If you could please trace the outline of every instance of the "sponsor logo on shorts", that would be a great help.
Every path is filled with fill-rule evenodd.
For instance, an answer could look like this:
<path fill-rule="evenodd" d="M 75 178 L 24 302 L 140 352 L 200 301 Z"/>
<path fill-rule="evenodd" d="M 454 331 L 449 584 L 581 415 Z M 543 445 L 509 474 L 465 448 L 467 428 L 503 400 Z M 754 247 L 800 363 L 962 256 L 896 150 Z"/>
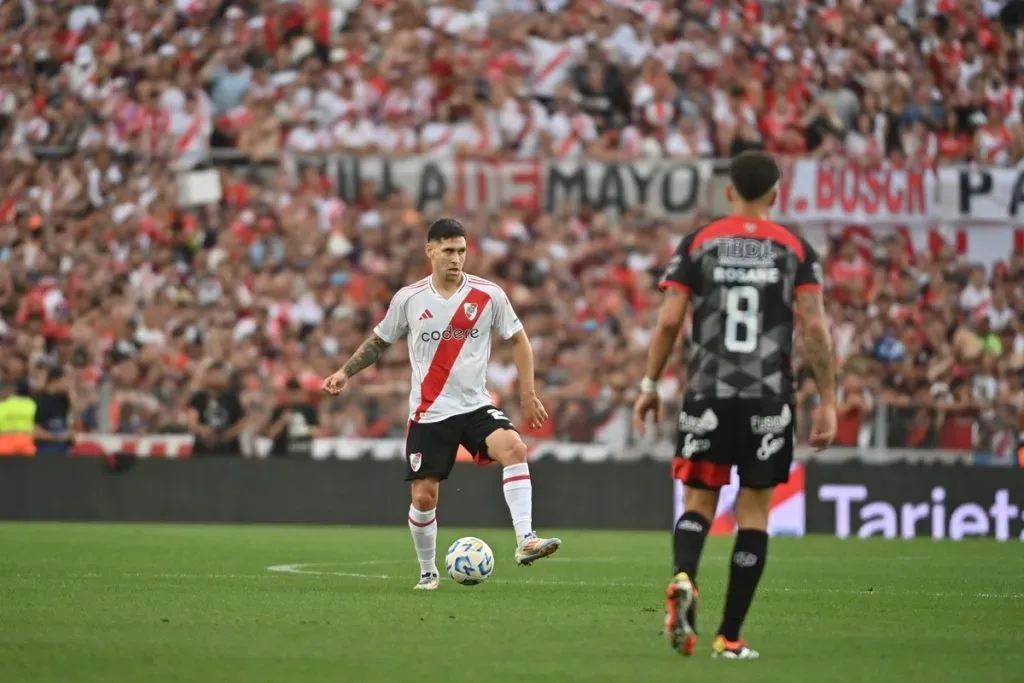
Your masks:
<path fill-rule="evenodd" d="M 784 431 L 792 422 L 792 412 L 789 405 L 784 405 L 779 415 L 765 416 L 752 416 L 750 419 L 752 433 L 756 435 L 773 434 L 777 434 Z"/>
<path fill-rule="evenodd" d="M 710 440 L 706 439 L 699 439 L 689 433 L 685 435 L 681 450 L 681 457 L 688 459 L 700 452 L 707 451 L 710 447 Z"/>
<path fill-rule="evenodd" d="M 780 436 L 774 436 L 771 434 L 765 434 L 762 439 L 761 444 L 756 453 L 757 460 L 765 461 L 769 459 L 783 448 L 785 442 L 785 438 Z"/>
<path fill-rule="evenodd" d="M 680 413 L 678 421 L 678 430 L 682 432 L 686 432 L 694 434 L 704 434 L 712 432 L 716 429 L 719 423 L 717 416 L 709 407 L 698 417 L 690 415 L 685 412 Z"/>
<path fill-rule="evenodd" d="M 409 454 L 408 459 L 409 464 L 410 468 L 413 472 L 417 472 L 420 470 L 422 462 L 422 454 L 418 452 Z"/>

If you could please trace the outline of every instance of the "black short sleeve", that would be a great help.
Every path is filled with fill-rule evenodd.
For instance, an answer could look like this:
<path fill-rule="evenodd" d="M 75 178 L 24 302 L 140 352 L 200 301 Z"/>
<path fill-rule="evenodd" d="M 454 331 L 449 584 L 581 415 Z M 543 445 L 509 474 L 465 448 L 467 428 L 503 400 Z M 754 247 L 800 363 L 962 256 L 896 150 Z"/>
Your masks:
<path fill-rule="evenodd" d="M 681 289 L 694 294 L 699 289 L 699 270 L 690 253 L 695 233 L 691 233 L 681 240 L 658 286 L 663 290 L 671 287 Z"/>
<path fill-rule="evenodd" d="M 812 246 L 805 240 L 800 239 L 803 249 L 803 258 L 797 265 L 794 287 L 794 291 L 821 291 L 824 285 L 823 270 L 818 255 Z"/>

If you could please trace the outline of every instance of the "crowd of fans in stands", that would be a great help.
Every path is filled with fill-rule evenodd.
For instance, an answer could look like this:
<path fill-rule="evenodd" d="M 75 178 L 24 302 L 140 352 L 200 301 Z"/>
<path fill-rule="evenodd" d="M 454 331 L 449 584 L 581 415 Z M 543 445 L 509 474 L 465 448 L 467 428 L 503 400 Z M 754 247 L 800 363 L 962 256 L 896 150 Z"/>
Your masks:
<path fill-rule="evenodd" d="M 32 145 L 56 145 L 88 150 L 104 147 L 168 156 L 185 165 L 199 163 L 212 147 L 235 147 L 253 159 L 276 159 L 280 151 L 409 154 L 595 155 L 618 158 L 727 156 L 756 145 L 786 155 L 842 155 L 866 163 L 908 164 L 974 159 L 990 164 L 1013 164 L 1023 154 L 1021 108 L 1024 102 L 1019 35 L 997 17 L 1003 3 L 986 0 L 800 0 L 792 2 L 684 0 L 370 0 L 178 0 L 174 2 L 25 0 L 0 6 L 4 46 L 0 54 L 0 108 L 8 119 L 9 147 L 22 152 Z"/>
<path fill-rule="evenodd" d="M 208 164 L 211 150 L 229 148 L 255 162 L 274 163 L 290 153 L 589 156 L 602 159 L 723 157 L 756 146 L 784 155 L 842 156 L 856 163 L 899 165 L 965 161 L 1010 166 L 1024 156 L 1022 34 L 997 16 L 1001 3 L 979 0 L 794 2 L 633 0 L 369 0 L 107 1 L 24 0 L 0 4 L 0 361 L 5 377 L 38 399 L 41 443 L 60 451 L 70 431 L 101 429 L 125 433 L 192 431 L 207 451 L 230 450 L 253 435 L 277 439 L 276 451 L 308 447 L 308 436 L 403 437 L 409 373 L 404 348 L 396 348 L 347 395 L 327 400 L 315 388 L 365 337 L 396 289 L 425 273 L 421 246 L 426 217 L 401 193 L 344 204 L 314 172 L 295 179 L 283 168 L 266 180 L 222 171 L 223 201 L 191 211 L 178 206 L 175 171 Z M 973 270 L 950 253 L 915 253 L 897 239 L 868 254 L 832 243 L 826 262 L 842 377 L 841 444 L 988 447 L 1023 427 L 1024 255 L 1015 253 L 998 272 Z M 618 444 L 629 441 L 628 408 L 660 297 L 654 285 L 680 236 L 696 225 L 633 212 L 613 220 L 603 214 L 553 215 L 515 207 L 469 215 L 448 206 L 472 231 L 469 269 L 506 287 L 536 346 L 540 383 L 554 419 L 534 436 Z M 489 384 L 514 419 L 516 374 L 509 351 L 499 346 L 492 357 Z M 800 372 L 799 415 L 814 410 L 813 384 Z"/>

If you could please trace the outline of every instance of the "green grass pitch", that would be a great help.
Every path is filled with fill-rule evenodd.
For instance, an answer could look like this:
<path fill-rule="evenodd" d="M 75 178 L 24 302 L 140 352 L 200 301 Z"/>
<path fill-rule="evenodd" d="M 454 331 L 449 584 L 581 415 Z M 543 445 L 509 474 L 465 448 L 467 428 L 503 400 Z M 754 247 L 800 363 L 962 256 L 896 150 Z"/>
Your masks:
<path fill-rule="evenodd" d="M 418 569 L 405 528 L 0 524 L 0 680 L 4 683 L 256 683 L 454 683 L 715 681 L 730 682 L 1000 683 L 1024 680 L 1024 547 L 1018 543 L 841 541 L 826 538 L 772 539 L 766 574 L 744 634 L 763 656 L 758 662 L 722 662 L 709 659 L 710 636 L 720 619 L 730 540 L 709 540 L 702 571 L 702 638 L 697 655 L 687 660 L 669 650 L 661 636 L 662 599 L 670 558 L 669 533 L 562 532 L 563 552 L 528 569 L 513 566 L 510 530 L 441 528 L 440 551 L 459 535 L 478 535 L 490 543 L 498 556 L 492 580 L 479 587 L 462 587 L 446 579 L 437 593 L 412 592 Z"/>

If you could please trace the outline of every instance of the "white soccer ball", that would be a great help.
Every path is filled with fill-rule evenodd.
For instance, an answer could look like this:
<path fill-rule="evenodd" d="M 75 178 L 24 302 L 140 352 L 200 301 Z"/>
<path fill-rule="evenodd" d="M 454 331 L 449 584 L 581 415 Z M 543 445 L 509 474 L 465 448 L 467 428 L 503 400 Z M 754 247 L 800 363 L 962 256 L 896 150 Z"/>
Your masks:
<path fill-rule="evenodd" d="M 481 539 L 474 537 L 463 537 L 452 543 L 447 550 L 445 564 L 448 575 L 456 582 L 462 585 L 471 586 L 481 584 L 490 577 L 494 566 L 494 557 L 491 548 Z"/>

